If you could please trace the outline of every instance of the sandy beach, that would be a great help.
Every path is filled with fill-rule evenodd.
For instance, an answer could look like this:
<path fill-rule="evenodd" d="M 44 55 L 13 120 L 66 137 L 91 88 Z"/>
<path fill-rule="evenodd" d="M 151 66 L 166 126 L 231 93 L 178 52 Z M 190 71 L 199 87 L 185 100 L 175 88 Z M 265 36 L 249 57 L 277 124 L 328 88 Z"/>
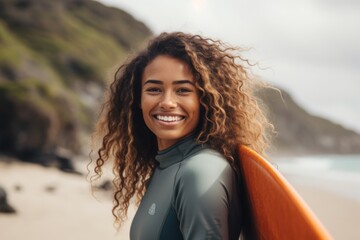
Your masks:
<path fill-rule="evenodd" d="M 17 210 L 16 214 L 10 215 L 0 213 L 1 240 L 17 240 L 23 239 L 40 240 L 45 239 L 60 240 L 85 239 L 89 240 L 96 239 L 128 239 L 128 233 L 130 225 L 130 219 L 124 225 L 118 233 L 112 224 L 114 219 L 111 213 L 112 201 L 110 194 L 107 192 L 99 192 L 92 196 L 90 185 L 84 176 L 65 173 L 53 168 L 46 168 L 38 165 L 25 163 L 9 163 L 0 162 L 0 185 L 4 187 L 8 194 L 8 202 Z M 130 209 L 130 218 L 134 213 L 134 209 Z"/>
<path fill-rule="evenodd" d="M 24 239 L 35 240 L 50 239 L 54 240 L 105 239 L 119 239 L 124 240 L 129 239 L 128 235 L 131 219 L 134 213 L 134 208 L 130 209 L 129 219 L 118 233 L 113 226 L 113 217 L 111 213 L 112 201 L 111 196 L 105 192 L 100 192 L 94 197 L 91 193 L 89 184 L 84 176 L 64 173 L 54 168 L 46 168 L 38 165 L 17 162 L 13 163 L 0 162 L 0 185 L 6 189 L 9 203 L 17 210 L 17 214 L 9 215 L 0 213 L 1 240 L 17 240 Z M 360 206 L 359 202 L 319 189 L 307 185 L 293 184 L 296 189 L 317 215 L 335 239 L 360 239 Z"/>
<path fill-rule="evenodd" d="M 307 187 L 299 185 L 293 185 L 298 192 L 308 204 L 318 218 L 323 224 L 327 229 L 334 239 L 345 240 L 356 240 L 360 239 L 360 203 L 351 199 L 320 189 Z"/>

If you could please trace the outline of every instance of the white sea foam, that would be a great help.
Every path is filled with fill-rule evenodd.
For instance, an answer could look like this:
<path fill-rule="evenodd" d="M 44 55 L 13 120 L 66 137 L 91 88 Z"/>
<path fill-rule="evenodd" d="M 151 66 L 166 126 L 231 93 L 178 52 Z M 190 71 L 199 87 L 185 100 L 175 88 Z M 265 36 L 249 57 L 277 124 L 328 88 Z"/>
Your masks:
<path fill-rule="evenodd" d="M 315 187 L 321 189 L 343 195 L 345 197 L 360 201 L 360 155 L 343 156 L 335 155 L 328 156 L 321 156 L 301 157 L 287 160 L 277 161 L 278 169 L 287 179 L 291 183 Z"/>

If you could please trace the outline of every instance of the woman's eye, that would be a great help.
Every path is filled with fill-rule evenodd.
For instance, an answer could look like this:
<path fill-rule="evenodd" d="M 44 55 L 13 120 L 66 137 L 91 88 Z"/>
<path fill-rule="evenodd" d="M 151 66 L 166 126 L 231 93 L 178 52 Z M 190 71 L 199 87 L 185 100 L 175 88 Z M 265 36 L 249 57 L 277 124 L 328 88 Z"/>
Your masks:
<path fill-rule="evenodd" d="M 146 89 L 146 92 L 155 93 L 157 93 L 161 92 L 161 89 L 157 88 L 150 88 Z"/>
<path fill-rule="evenodd" d="M 179 93 L 183 94 L 191 92 L 191 90 L 186 88 L 180 88 L 176 91 Z"/>

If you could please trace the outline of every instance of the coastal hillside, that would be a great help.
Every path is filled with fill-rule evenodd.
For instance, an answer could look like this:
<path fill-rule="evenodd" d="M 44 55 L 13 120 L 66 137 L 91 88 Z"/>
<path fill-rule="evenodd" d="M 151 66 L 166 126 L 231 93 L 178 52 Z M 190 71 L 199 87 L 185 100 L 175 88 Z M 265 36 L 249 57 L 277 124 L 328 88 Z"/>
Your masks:
<path fill-rule="evenodd" d="M 63 0 L 59 1 L 37 0 L 1 0 L 0 5 L 0 134 L 0 150 L 26 157 L 46 153 L 53 153 L 61 148 L 76 153 L 81 152 L 81 134 L 89 132 L 96 117 L 98 104 L 101 100 L 103 89 L 112 73 L 129 52 L 135 49 L 147 38 L 151 35 L 151 31 L 143 24 L 125 12 L 119 9 L 107 7 L 97 2 L 88 0 Z"/>
<path fill-rule="evenodd" d="M 72 154 L 86 154 L 82 139 L 88 139 L 96 119 L 104 88 L 119 65 L 130 52 L 134 51 L 152 35 L 150 29 L 127 13 L 119 9 L 108 7 L 92 0 L 62 0 L 58 1 L 38 0 L 1 0 L 0 5 L 0 153 L 10 154 L 25 159 L 51 155 L 58 156 L 63 149 Z M 266 90 L 260 94 L 278 131 L 278 136 L 274 139 L 277 152 L 302 154 L 313 153 L 360 153 L 360 136 L 355 132 L 345 129 L 339 125 L 309 114 L 299 106 L 283 91 L 285 106 L 277 93 Z"/>
<path fill-rule="evenodd" d="M 274 89 L 268 88 L 260 91 L 259 95 L 271 121 L 274 125 L 277 133 L 273 140 L 273 147 L 271 152 L 277 154 L 303 155 L 312 154 L 351 154 L 360 153 L 360 135 L 353 130 L 347 129 L 340 125 L 324 118 L 312 115 L 298 105 L 286 91 L 279 89 Z"/>

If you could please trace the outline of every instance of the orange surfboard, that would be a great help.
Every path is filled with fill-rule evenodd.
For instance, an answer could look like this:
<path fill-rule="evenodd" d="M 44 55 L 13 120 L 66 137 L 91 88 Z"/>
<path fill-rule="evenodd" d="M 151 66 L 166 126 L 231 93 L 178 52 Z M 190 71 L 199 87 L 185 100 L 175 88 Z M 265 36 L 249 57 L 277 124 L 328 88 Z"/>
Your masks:
<path fill-rule="evenodd" d="M 262 157 L 254 151 L 247 147 L 240 145 L 238 148 L 239 160 L 242 171 L 243 179 L 245 187 L 245 217 L 244 230 L 246 239 L 263 239 L 280 240 L 289 239 L 294 240 L 333 239 L 330 235 L 307 205 L 293 188 L 281 174 L 268 162 Z"/>

